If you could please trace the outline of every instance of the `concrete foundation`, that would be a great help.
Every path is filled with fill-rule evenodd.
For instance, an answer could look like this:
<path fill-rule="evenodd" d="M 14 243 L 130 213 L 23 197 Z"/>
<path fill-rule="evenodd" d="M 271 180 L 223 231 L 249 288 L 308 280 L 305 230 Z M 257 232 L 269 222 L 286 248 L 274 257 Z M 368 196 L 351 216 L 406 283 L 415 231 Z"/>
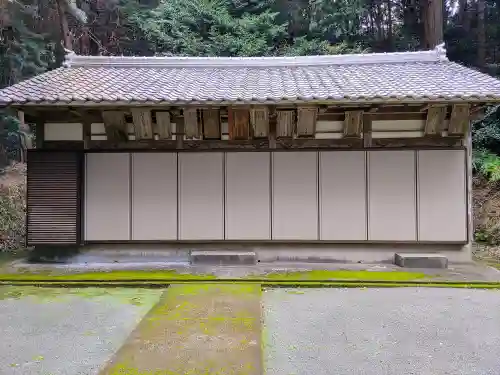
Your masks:
<path fill-rule="evenodd" d="M 443 269 L 448 267 L 448 260 L 445 255 L 435 254 L 413 254 L 395 254 L 395 264 L 401 267 L 412 268 L 439 268 Z"/>

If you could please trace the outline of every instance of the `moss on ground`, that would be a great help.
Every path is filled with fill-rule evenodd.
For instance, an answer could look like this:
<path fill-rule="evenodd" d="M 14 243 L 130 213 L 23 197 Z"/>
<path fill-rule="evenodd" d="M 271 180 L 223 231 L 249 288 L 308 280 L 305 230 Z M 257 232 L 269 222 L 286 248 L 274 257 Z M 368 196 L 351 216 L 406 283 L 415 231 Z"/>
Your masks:
<path fill-rule="evenodd" d="M 115 356 L 110 364 L 100 375 L 255 375 L 261 374 L 260 335 L 260 300 L 261 290 L 260 285 L 208 284 L 190 285 L 175 285 L 168 289 L 160 303 L 151 310 L 134 333 Z"/>
<path fill-rule="evenodd" d="M 180 273 L 174 270 L 134 271 L 125 271 L 121 270 L 100 272 L 54 272 L 42 271 L 36 272 L 26 269 L 22 269 L 15 273 L 4 273 L 0 274 L 0 281 L 5 280 L 35 280 L 74 281 L 81 281 L 85 280 L 92 281 L 103 281 L 152 280 L 214 280 L 217 276 L 205 274 Z"/>
<path fill-rule="evenodd" d="M 30 298 L 34 298 L 40 302 L 52 302 L 72 297 L 85 298 L 103 298 L 110 297 L 115 301 L 125 304 L 140 306 L 146 303 L 151 303 L 151 298 L 157 298 L 162 291 L 156 290 L 152 290 L 144 288 L 56 288 L 29 286 L 0 286 L 0 300 Z"/>
<path fill-rule="evenodd" d="M 359 271 L 343 270 L 310 270 L 312 271 L 288 272 L 281 272 L 269 273 L 263 276 L 256 275 L 252 277 L 266 280 L 303 281 L 328 280 L 358 280 L 395 281 L 407 281 L 428 278 L 430 277 L 423 273 L 395 271 L 371 271 L 363 270 Z"/>

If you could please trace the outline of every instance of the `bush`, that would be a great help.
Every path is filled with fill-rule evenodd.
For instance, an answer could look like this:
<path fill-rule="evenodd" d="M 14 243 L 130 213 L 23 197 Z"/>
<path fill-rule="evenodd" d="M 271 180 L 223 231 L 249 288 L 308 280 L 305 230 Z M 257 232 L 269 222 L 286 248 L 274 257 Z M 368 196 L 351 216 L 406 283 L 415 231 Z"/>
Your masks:
<path fill-rule="evenodd" d="M 25 171 L 26 169 L 24 164 L 17 164 L 9 168 L 3 177 L 0 186 L 0 251 L 18 250 L 25 247 L 26 219 L 26 188 Z"/>

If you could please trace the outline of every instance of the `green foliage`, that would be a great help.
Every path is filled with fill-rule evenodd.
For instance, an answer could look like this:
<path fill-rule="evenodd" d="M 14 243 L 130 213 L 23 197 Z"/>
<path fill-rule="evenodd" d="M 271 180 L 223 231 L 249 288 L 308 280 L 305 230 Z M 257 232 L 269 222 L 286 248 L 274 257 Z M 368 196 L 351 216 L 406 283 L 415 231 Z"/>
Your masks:
<path fill-rule="evenodd" d="M 500 181 L 500 156 L 497 155 L 488 150 L 484 149 L 476 149 L 473 153 L 473 167 L 474 171 L 480 173 L 484 176 L 491 182 L 496 182 Z"/>

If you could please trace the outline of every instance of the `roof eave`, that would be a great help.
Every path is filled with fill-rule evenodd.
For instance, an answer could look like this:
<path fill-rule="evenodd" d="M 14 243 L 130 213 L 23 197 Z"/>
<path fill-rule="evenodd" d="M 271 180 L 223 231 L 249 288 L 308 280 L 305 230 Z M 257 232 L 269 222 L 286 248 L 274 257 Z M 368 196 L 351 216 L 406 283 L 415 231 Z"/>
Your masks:
<path fill-rule="evenodd" d="M 489 104 L 500 103 L 500 97 L 457 97 L 449 98 L 438 97 L 434 98 L 391 98 L 341 99 L 293 100 L 266 100 L 262 101 L 256 100 L 228 101 L 36 101 L 0 103 L 0 108 L 5 107 L 76 107 L 106 107 L 129 106 L 146 106 L 150 107 L 167 106 L 202 106 L 211 105 L 209 106 L 267 105 L 326 104 L 336 105 L 347 104 L 381 104 L 385 103 L 390 104 L 415 104 L 438 103 L 480 103 Z"/>

